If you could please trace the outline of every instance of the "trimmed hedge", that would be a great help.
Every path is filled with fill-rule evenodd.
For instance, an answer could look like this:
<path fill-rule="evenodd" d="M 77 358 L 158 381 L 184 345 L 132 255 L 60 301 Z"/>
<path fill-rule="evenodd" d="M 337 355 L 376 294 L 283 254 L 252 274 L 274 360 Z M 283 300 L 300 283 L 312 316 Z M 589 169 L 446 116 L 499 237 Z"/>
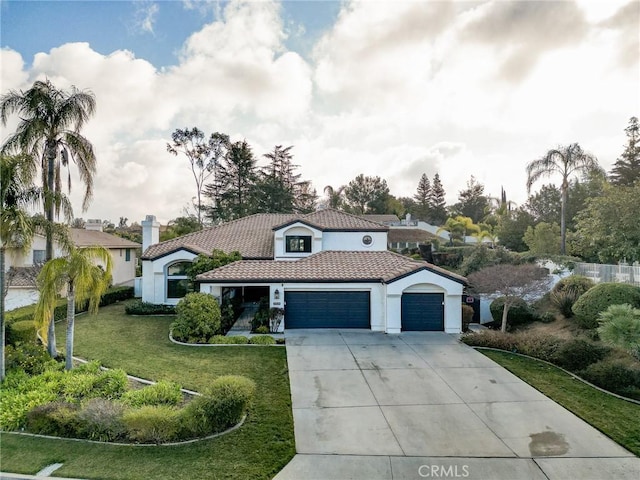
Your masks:
<path fill-rule="evenodd" d="M 229 336 L 221 335 L 215 335 L 208 339 L 208 344 L 248 344 L 249 340 L 246 336 L 236 335 Z"/>
<path fill-rule="evenodd" d="M 573 305 L 572 310 L 579 325 L 587 329 L 594 329 L 598 327 L 598 315 L 612 305 L 623 304 L 629 304 L 633 307 L 640 308 L 640 288 L 634 286 L 630 284 L 618 283 L 600 283 L 587 291 Z"/>
<path fill-rule="evenodd" d="M 128 436 L 131 440 L 142 443 L 154 443 L 158 444 L 175 440 L 180 429 L 180 411 L 172 407 L 165 405 L 149 405 L 136 409 L 127 411 L 122 418 L 128 432 Z"/>
<path fill-rule="evenodd" d="M 126 314 L 133 315 L 175 315 L 175 306 L 171 305 L 155 304 L 144 302 L 143 303 L 140 299 L 125 306 L 125 310 Z"/>
<path fill-rule="evenodd" d="M 37 339 L 36 332 L 36 327 L 33 320 L 19 320 L 6 325 L 5 339 L 7 345 L 28 344 L 35 344 Z"/>
<path fill-rule="evenodd" d="M 250 338 L 249 340 L 249 344 L 260 345 L 272 345 L 276 343 L 275 339 L 271 336 L 266 335 L 262 336 L 255 336 Z"/>
<path fill-rule="evenodd" d="M 219 305 L 216 299 L 210 295 L 198 292 L 188 294 L 180 300 L 176 307 L 176 311 L 177 317 L 171 325 L 172 334 L 174 338 L 180 341 L 191 343 L 206 343 L 211 336 L 220 333 L 221 323 L 221 313 Z"/>

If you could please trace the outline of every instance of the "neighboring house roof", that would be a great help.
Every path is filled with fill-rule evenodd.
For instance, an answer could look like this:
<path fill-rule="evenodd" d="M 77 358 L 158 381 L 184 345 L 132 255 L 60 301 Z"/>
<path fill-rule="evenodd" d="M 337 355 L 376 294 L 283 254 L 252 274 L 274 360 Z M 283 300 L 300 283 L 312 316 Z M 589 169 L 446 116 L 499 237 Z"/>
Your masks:
<path fill-rule="evenodd" d="M 179 250 L 186 250 L 196 253 L 210 254 L 214 248 L 228 253 L 238 250 L 244 259 L 272 259 L 274 255 L 274 242 L 273 231 L 300 222 L 323 231 L 388 231 L 387 227 L 378 223 L 367 220 L 357 216 L 331 209 L 326 209 L 308 214 L 256 214 L 219 225 L 150 246 L 142 255 L 142 260 L 153 260 L 167 255 Z"/>
<path fill-rule="evenodd" d="M 228 253 L 238 250 L 244 258 L 254 258 L 262 259 L 273 258 L 273 227 L 296 217 L 292 214 L 256 214 L 208 228 L 150 246 L 142 255 L 142 260 L 152 260 L 169 254 L 178 250 L 185 249 L 197 253 L 210 254 L 215 248 Z"/>
<path fill-rule="evenodd" d="M 405 228 L 391 228 L 388 234 L 388 242 L 391 243 L 405 242 L 416 243 L 429 242 L 437 237 L 427 231 L 421 229 Z"/>
<path fill-rule="evenodd" d="M 366 214 L 360 216 L 363 218 L 375 222 L 384 224 L 391 223 L 399 223 L 400 221 L 398 216 L 394 214 Z"/>
<path fill-rule="evenodd" d="M 37 288 L 36 279 L 41 269 L 40 264 L 35 266 L 17 267 L 11 267 L 7 273 L 9 281 L 9 287 L 30 288 Z"/>
<path fill-rule="evenodd" d="M 135 242 L 107 233 L 96 230 L 74 229 L 70 229 L 71 235 L 71 239 L 74 245 L 78 247 L 98 246 L 102 246 L 106 248 L 139 248 L 141 245 Z"/>
<path fill-rule="evenodd" d="M 429 270 L 466 285 L 465 278 L 425 262 L 416 260 L 388 251 L 324 251 L 293 262 L 270 260 L 243 260 L 232 263 L 197 276 L 197 281 L 220 283 L 313 282 L 390 282 L 421 270 Z"/>
<path fill-rule="evenodd" d="M 324 209 L 305 215 L 299 215 L 280 225 L 274 226 L 273 230 L 278 230 L 294 223 L 300 222 L 323 231 L 389 231 L 388 227 L 374 221 L 368 220 L 360 216 L 350 214 L 332 209 Z"/>

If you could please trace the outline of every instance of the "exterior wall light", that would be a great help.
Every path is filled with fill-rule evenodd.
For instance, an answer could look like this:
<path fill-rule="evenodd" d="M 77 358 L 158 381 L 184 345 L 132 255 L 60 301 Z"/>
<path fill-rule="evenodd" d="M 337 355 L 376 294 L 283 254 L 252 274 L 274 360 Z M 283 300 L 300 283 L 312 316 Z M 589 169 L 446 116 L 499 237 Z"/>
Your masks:
<path fill-rule="evenodd" d="M 274 292 L 274 300 L 279 300 L 280 298 L 280 292 L 277 288 Z"/>

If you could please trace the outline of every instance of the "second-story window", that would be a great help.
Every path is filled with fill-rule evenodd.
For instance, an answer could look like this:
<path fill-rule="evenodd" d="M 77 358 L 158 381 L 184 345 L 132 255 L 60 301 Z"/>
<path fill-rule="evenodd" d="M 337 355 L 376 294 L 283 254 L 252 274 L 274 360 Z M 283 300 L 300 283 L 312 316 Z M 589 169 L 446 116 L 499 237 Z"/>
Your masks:
<path fill-rule="evenodd" d="M 311 253 L 311 236 L 286 236 L 286 253 Z"/>

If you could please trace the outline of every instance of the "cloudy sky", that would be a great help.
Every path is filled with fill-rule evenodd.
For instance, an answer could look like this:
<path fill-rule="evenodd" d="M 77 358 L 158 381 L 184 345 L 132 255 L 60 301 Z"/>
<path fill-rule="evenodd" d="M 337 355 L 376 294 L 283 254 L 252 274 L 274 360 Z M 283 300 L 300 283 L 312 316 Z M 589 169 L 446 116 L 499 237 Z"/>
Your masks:
<path fill-rule="evenodd" d="M 385 177 L 394 196 L 412 196 L 421 173 L 440 175 L 451 204 L 472 174 L 485 185 L 487 194 L 498 195 L 503 185 L 511 201 L 526 201 L 524 165 L 556 145 L 577 142 L 597 156 L 607 170 L 622 152 L 629 117 L 640 115 L 639 0 L 495 1 L 251 1 L 210 2 L 198 1 L 1 1 L 1 92 L 28 89 L 36 79 L 50 78 L 60 89 L 73 85 L 96 93 L 98 112 L 84 130 L 96 149 L 99 166 L 94 199 L 87 213 L 80 210 L 82 189 L 78 183 L 71 196 L 78 217 L 138 221 L 152 213 L 164 222 L 180 215 L 196 192 L 186 159 L 166 153 L 166 143 L 174 129 L 197 126 L 206 133 L 226 132 L 235 140 L 246 139 L 259 159 L 276 145 L 290 146 L 303 177 L 311 180 L 320 194 L 326 185 L 341 186 L 360 173 Z M 1 133 L 3 141 L 16 124 L 13 119 Z"/>

